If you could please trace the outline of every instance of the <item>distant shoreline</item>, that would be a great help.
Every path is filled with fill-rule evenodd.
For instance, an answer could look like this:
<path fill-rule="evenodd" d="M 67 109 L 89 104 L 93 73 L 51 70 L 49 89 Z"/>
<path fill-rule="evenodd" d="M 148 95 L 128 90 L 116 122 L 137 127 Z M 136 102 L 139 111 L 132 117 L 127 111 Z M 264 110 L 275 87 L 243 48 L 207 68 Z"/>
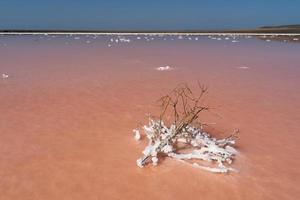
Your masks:
<path fill-rule="evenodd" d="M 241 35 L 258 36 L 269 35 L 288 36 L 299 36 L 300 34 L 300 33 L 287 33 L 269 32 L 265 33 L 259 32 L 109 32 L 87 31 L 0 31 L 0 35 L 200 35 L 198 36 L 205 35 L 203 36 L 210 35 Z"/>

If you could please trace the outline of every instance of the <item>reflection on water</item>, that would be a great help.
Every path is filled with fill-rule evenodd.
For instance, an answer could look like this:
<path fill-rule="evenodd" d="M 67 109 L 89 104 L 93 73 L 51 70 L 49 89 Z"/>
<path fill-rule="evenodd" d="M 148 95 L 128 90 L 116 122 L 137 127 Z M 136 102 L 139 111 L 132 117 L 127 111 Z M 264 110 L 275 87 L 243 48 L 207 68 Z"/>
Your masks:
<path fill-rule="evenodd" d="M 256 37 L 223 35 L 203 36 L 159 36 L 147 35 L 125 36 L 69 35 L 41 35 L 39 36 L 0 36 L 0 103 L 0 156 L 0 192 L 5 199 L 32 199 L 32 197 L 40 199 L 148 199 L 180 199 L 198 196 L 205 199 L 296 199 L 300 193 L 298 187 L 300 178 L 298 170 L 299 164 L 298 154 L 300 113 L 300 86 L 299 82 L 300 68 L 300 46 L 292 35 L 282 43 L 272 37 L 262 41 Z M 194 85 L 198 80 L 209 87 L 209 94 L 206 100 L 214 109 L 210 114 L 200 117 L 206 122 L 217 123 L 211 127 L 212 136 L 223 136 L 238 127 L 241 131 L 237 144 L 240 153 L 233 165 L 240 172 L 227 175 L 211 174 L 171 160 L 160 163 L 156 168 L 150 167 L 143 169 L 136 167 L 135 162 L 145 144 L 136 142 L 132 135 L 132 130 L 139 122 L 146 123 L 148 113 L 156 114 L 157 108 L 154 101 L 181 82 L 185 82 Z"/>

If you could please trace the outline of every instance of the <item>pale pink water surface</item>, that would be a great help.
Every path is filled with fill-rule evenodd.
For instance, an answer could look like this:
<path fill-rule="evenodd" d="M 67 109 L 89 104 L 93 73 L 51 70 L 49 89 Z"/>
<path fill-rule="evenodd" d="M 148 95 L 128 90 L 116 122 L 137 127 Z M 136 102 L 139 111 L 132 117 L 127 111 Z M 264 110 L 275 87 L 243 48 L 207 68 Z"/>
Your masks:
<path fill-rule="evenodd" d="M 110 42 L 118 36 L 72 36 L 0 36 L 0 74 L 8 74 L 7 78 L 0 78 L 0 199 L 158 199 L 300 199 L 300 158 L 299 154 L 300 134 L 300 43 L 274 41 L 268 42 L 253 38 L 240 38 L 226 40 L 210 39 L 206 36 L 179 39 L 175 37 L 147 37 L 149 41 L 142 35 L 140 40 L 135 36 L 126 36 L 131 42 Z M 241 129 L 237 143 L 238 155 L 232 166 L 239 171 L 226 174 L 214 174 L 168 159 L 161 161 L 157 167 L 148 166 L 142 169 L 138 168 L 135 163 L 147 141 L 136 142 L 133 138 L 132 130 L 140 123 L 147 123 L 147 113 L 156 114 L 155 100 L 182 82 L 188 83 L 193 87 L 198 81 L 208 86 L 209 92 L 206 101 L 214 108 L 214 112 L 200 117 L 203 121 L 216 123 L 211 130 L 211 134 L 217 137 L 227 136 L 235 128 Z M 174 68 L 170 71 L 157 71 L 156 67 L 167 66 Z"/>

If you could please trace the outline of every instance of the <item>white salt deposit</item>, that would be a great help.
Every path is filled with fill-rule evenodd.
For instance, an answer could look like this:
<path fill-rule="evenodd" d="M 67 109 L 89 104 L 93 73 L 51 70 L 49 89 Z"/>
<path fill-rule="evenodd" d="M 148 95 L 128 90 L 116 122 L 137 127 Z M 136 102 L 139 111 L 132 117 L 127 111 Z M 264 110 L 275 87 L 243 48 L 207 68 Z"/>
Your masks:
<path fill-rule="evenodd" d="M 142 168 L 149 161 L 156 166 L 159 160 L 158 154 L 162 154 L 179 161 L 201 169 L 216 173 L 226 173 L 230 171 L 236 171 L 227 165 L 231 164 L 234 157 L 238 152 L 231 145 L 235 144 L 234 135 L 221 139 L 217 139 L 212 137 L 201 129 L 192 126 L 188 126 L 181 131 L 177 136 L 172 138 L 177 129 L 174 124 L 167 128 L 163 121 L 157 120 L 149 119 L 149 125 L 145 125 L 143 128 L 146 135 L 149 141 L 143 152 L 143 156 L 136 161 L 137 165 Z M 195 148 L 188 153 L 179 153 L 177 149 L 179 143 L 191 145 Z M 209 162 L 210 166 L 203 166 L 196 162 L 197 159 Z M 137 132 L 135 128 L 134 130 L 135 134 Z"/>
<path fill-rule="evenodd" d="M 161 71 L 168 71 L 174 69 L 169 66 L 163 66 L 165 67 L 160 67 L 156 68 L 156 70 Z"/>
<path fill-rule="evenodd" d="M 3 72 L 2 77 L 4 79 L 5 79 L 9 77 L 9 75 L 8 74 L 4 74 Z"/>
<path fill-rule="evenodd" d="M 133 129 L 134 137 L 135 140 L 138 141 L 141 139 L 141 135 L 138 129 Z"/>

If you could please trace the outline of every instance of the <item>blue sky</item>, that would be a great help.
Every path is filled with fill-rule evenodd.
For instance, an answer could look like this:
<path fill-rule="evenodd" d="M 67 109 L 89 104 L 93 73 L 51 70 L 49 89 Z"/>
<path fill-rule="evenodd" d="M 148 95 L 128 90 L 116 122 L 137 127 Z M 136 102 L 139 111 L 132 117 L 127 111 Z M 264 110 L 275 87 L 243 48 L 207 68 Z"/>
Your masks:
<path fill-rule="evenodd" d="M 251 0 L 246 1 L 240 0 L 155 0 L 148 1 L 144 0 L 109 0 L 105 1 L 101 0 L 0 0 L 0 29 L 60 29 L 64 30 L 68 29 L 91 30 L 124 30 L 137 29 L 141 30 L 184 29 L 219 29 L 242 28 L 250 28 L 267 25 L 300 24 L 300 0 Z"/>

